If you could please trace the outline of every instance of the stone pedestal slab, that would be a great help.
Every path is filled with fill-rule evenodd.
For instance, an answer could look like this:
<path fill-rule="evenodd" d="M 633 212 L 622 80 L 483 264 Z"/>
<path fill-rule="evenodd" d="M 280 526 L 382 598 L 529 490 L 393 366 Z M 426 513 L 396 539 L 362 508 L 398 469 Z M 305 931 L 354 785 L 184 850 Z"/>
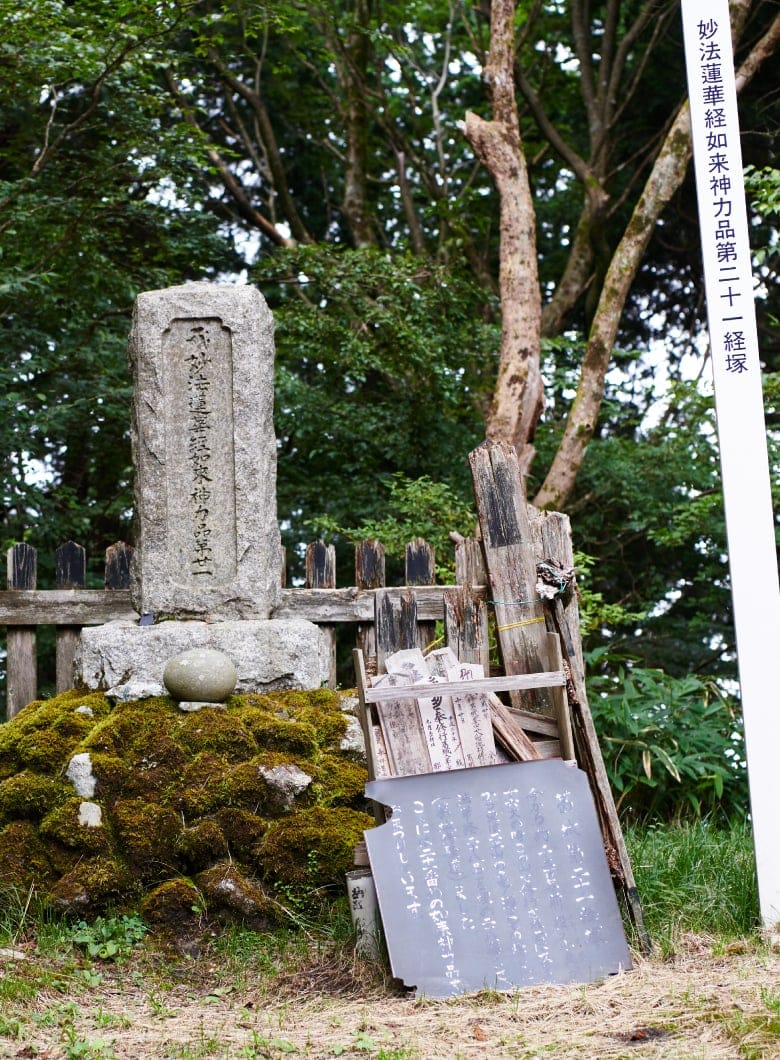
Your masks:
<path fill-rule="evenodd" d="M 233 621 L 231 622 L 169 621 L 150 626 L 140 626 L 134 622 L 115 622 L 82 630 L 74 671 L 75 683 L 93 689 L 105 690 L 131 682 L 143 682 L 148 686 L 159 685 L 159 694 L 165 694 L 162 678 L 165 665 L 172 657 L 192 648 L 212 648 L 224 652 L 234 662 L 238 675 L 236 693 L 256 692 L 262 693 L 280 689 L 314 690 L 327 682 L 329 659 L 322 649 L 319 629 L 315 624 L 300 620 Z"/>

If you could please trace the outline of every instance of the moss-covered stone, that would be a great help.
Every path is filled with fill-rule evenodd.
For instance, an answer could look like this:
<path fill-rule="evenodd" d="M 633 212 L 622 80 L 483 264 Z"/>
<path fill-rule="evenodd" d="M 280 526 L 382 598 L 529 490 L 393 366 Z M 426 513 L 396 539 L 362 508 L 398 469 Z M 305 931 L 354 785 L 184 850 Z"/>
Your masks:
<path fill-rule="evenodd" d="M 228 842 L 216 819 L 206 818 L 181 831 L 176 841 L 176 852 L 190 871 L 199 871 L 228 854 Z"/>
<path fill-rule="evenodd" d="M 61 803 L 72 790 L 66 782 L 58 778 L 39 775 L 27 769 L 0 782 L 0 824 L 16 819 L 40 819 L 51 808 Z"/>
<path fill-rule="evenodd" d="M 52 865 L 47 846 L 41 839 L 37 829 L 31 821 L 15 821 L 0 830 L 0 889 L 13 887 L 22 892 L 27 891 L 32 887 L 45 889 L 55 881 L 56 873 Z"/>
<path fill-rule="evenodd" d="M 303 756 L 309 756 L 315 754 L 318 748 L 317 734 L 311 725 L 293 719 L 281 717 L 255 707 L 239 711 L 242 722 L 252 733 L 259 747 L 271 751 L 281 751 Z"/>
<path fill-rule="evenodd" d="M 201 709 L 188 715 L 179 724 L 175 739 L 188 753 L 197 754 L 205 749 L 221 755 L 228 761 L 238 761 L 254 755 L 258 750 L 257 742 L 251 732 L 242 722 L 235 712 L 228 712 L 223 708 Z"/>
<path fill-rule="evenodd" d="M 364 765 L 334 754 L 326 754 L 317 759 L 314 777 L 314 794 L 319 805 L 326 806 L 353 806 L 363 804 L 365 788 L 368 777 L 367 771 Z"/>
<path fill-rule="evenodd" d="M 240 919 L 256 930 L 266 930 L 275 926 L 280 922 L 280 913 L 278 904 L 267 895 L 262 886 L 242 872 L 233 861 L 221 861 L 195 877 L 199 889 L 206 899 L 210 908 Z"/>
<path fill-rule="evenodd" d="M 249 859 L 253 857 L 253 851 L 258 841 L 268 828 L 268 820 L 246 809 L 235 807 L 223 807 L 214 814 L 214 818 L 226 840 L 230 854 L 240 859 Z"/>
<path fill-rule="evenodd" d="M 101 813 L 101 824 L 95 825 L 85 823 L 87 815 L 82 810 L 85 800 L 74 796 L 49 812 L 41 821 L 39 831 L 41 837 L 55 839 L 64 846 L 91 855 L 107 853 L 110 848 L 111 838 L 106 828 L 105 815 Z"/>
<path fill-rule="evenodd" d="M 363 830 L 373 826 L 374 820 L 368 814 L 343 807 L 312 807 L 272 822 L 255 848 L 255 855 L 266 879 L 297 888 L 318 887 L 340 882 L 344 874 L 353 866 L 355 845 L 363 839 Z"/>
<path fill-rule="evenodd" d="M 192 881 L 182 877 L 162 882 L 149 892 L 141 902 L 140 911 L 142 919 L 156 929 L 178 934 L 184 933 L 197 927 L 204 911 L 202 896 Z"/>
<path fill-rule="evenodd" d="M 184 715 L 168 696 L 136 702 L 113 703 L 100 693 L 71 692 L 30 704 L 0 729 L 0 886 L 33 887 L 73 913 L 102 910 L 107 903 L 128 902 L 152 886 L 147 918 L 191 927 L 208 907 L 261 925 L 273 922 L 275 907 L 265 892 L 294 887 L 299 894 L 340 880 L 352 861 L 353 846 L 371 819 L 361 813 L 365 772 L 338 749 L 346 724 L 336 693 L 322 690 L 230 697 L 225 708 Z M 86 752 L 97 785 L 89 799 L 77 795 L 65 772 L 72 757 Z M 200 891 L 187 877 L 195 872 L 202 883 Z"/>
<path fill-rule="evenodd" d="M 228 781 L 230 767 L 225 758 L 207 751 L 198 754 L 185 768 L 180 778 L 166 789 L 162 794 L 162 801 L 183 813 L 188 823 L 199 817 L 213 813 L 217 809 L 229 803 L 229 786 Z"/>
<path fill-rule="evenodd" d="M 101 856 L 81 860 L 55 883 L 50 892 L 54 905 L 70 911 L 89 910 L 97 910 L 132 894 L 138 890 L 138 882 L 119 859 L 111 856 Z"/>
<path fill-rule="evenodd" d="M 159 875 L 161 864 L 170 864 L 170 855 L 182 830 L 181 820 L 171 809 L 137 798 L 116 801 L 110 811 L 118 845 L 126 859 L 133 863 L 139 873 L 146 878 L 153 878 Z"/>

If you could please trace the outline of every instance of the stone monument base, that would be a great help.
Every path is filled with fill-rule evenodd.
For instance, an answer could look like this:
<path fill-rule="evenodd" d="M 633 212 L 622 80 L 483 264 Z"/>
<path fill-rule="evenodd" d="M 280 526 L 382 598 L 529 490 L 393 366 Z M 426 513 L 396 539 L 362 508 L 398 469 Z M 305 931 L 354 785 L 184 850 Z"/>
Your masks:
<path fill-rule="evenodd" d="M 224 622 L 170 621 L 144 627 L 133 621 L 120 621 L 82 629 L 74 666 L 75 683 L 94 690 L 107 690 L 130 684 L 144 690 L 137 697 L 166 694 L 162 681 L 165 665 L 172 657 L 192 648 L 212 648 L 224 652 L 235 664 L 238 676 L 235 693 L 264 693 L 281 689 L 313 690 L 328 682 L 329 659 L 322 647 L 319 628 L 315 624 L 302 620 L 245 620 Z"/>

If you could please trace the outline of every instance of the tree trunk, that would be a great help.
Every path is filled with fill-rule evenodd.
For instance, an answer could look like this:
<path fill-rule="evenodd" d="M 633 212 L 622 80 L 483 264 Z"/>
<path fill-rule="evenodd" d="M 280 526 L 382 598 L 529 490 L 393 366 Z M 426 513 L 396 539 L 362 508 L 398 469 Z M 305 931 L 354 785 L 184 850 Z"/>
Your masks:
<path fill-rule="evenodd" d="M 690 117 L 687 101 L 680 110 L 663 144 L 624 234 L 611 260 L 589 336 L 577 393 L 568 418 L 563 437 L 547 475 L 533 502 L 540 507 L 562 510 L 572 491 L 588 445 L 595 431 L 613 347 L 625 302 L 660 215 L 684 179 L 692 153 Z M 755 46 L 737 72 L 737 90 L 741 90 L 758 70 L 762 62 L 775 51 L 780 43 L 780 14 L 767 33 Z M 743 16 L 744 3 L 732 8 L 732 18 Z"/>
<path fill-rule="evenodd" d="M 523 473 L 530 466 L 534 453 L 532 441 L 543 404 L 543 386 L 540 369 L 541 329 L 541 302 L 537 266 L 535 216 L 519 122 L 514 83 L 514 0 L 493 0 L 491 7 L 491 42 L 484 76 L 490 88 L 493 118 L 487 122 L 471 112 L 466 115 L 465 133 L 477 155 L 489 171 L 498 190 L 500 201 L 500 250 L 499 285 L 502 310 L 502 329 L 498 376 L 487 424 L 487 435 L 490 440 L 508 442 L 516 448 Z"/>

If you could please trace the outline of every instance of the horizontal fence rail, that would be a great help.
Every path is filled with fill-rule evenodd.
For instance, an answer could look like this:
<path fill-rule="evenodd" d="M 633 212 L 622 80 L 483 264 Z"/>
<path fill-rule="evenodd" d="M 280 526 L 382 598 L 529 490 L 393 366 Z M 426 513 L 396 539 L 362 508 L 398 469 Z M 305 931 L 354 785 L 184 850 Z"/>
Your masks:
<path fill-rule="evenodd" d="M 385 584 L 385 550 L 378 540 L 362 541 L 355 545 L 354 585 L 336 588 L 335 546 L 319 541 L 307 546 L 304 586 L 287 588 L 283 569 L 280 604 L 272 611 L 271 619 L 304 619 L 318 625 L 330 660 L 330 685 L 336 684 L 336 626 L 353 624 L 351 640 L 375 667 L 377 656 L 376 624 L 382 627 L 380 654 L 403 647 L 429 647 L 435 641 L 435 622 L 445 622 L 447 644 L 457 645 L 459 657 L 487 665 L 487 592 L 479 542 L 464 539 L 456 544 L 456 585 L 435 585 L 435 557 L 433 548 L 422 538 L 416 538 L 405 547 L 405 585 L 389 587 Z M 139 618 L 131 603 L 130 580 L 132 549 L 120 541 L 106 550 L 105 589 L 86 589 L 86 551 L 75 542 L 66 542 L 55 551 L 55 588 L 37 588 L 37 550 L 26 543 L 8 549 L 8 588 L 0 591 L 0 627 L 7 627 L 7 717 L 13 717 L 24 705 L 37 697 L 37 628 L 55 626 L 57 693 L 72 687 L 74 658 L 81 628 L 119 620 L 133 621 Z"/>

